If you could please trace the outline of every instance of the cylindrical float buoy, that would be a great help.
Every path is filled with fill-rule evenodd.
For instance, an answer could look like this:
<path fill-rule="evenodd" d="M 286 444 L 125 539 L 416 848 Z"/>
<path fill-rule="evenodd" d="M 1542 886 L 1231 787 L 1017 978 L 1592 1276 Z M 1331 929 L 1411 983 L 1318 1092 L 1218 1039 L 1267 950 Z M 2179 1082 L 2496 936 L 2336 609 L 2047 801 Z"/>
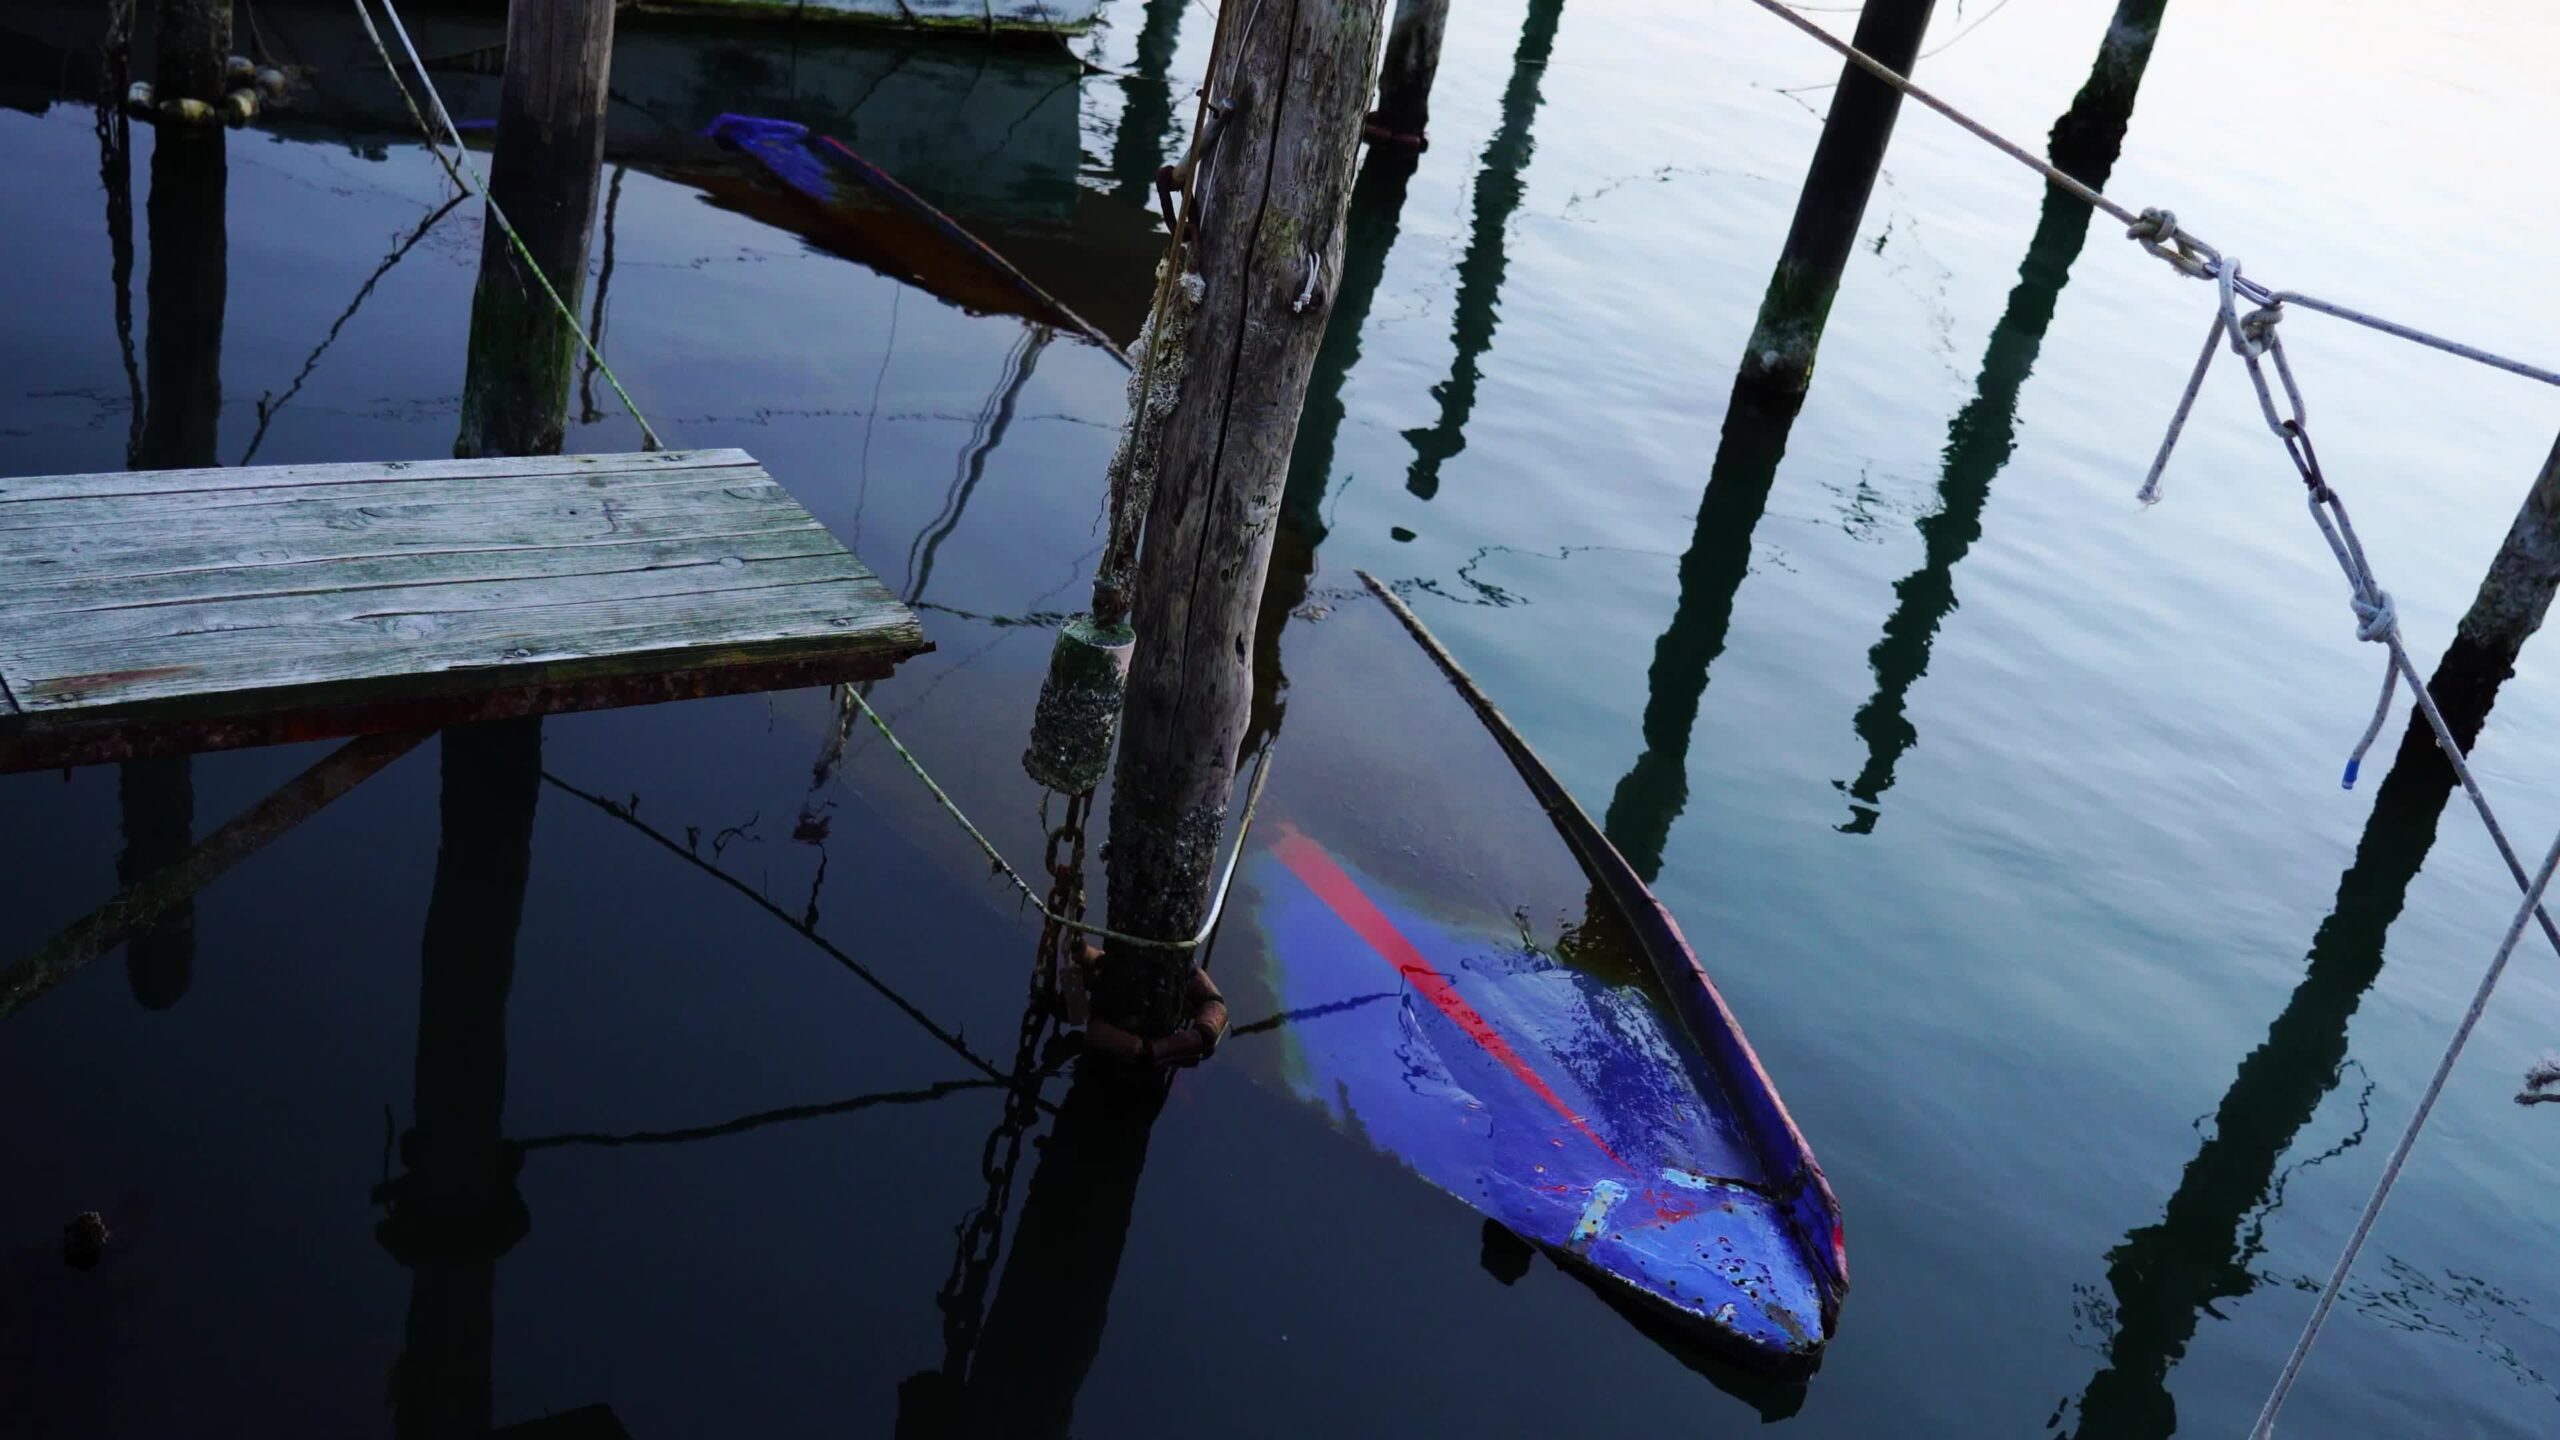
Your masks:
<path fill-rule="evenodd" d="M 159 112 L 164 119 L 183 124 L 214 124 L 219 118 L 217 111 L 206 102 L 189 97 L 164 100 L 159 107 Z"/>
<path fill-rule="evenodd" d="M 254 77 L 256 87 L 269 99 L 282 98 L 287 86 L 287 78 L 282 70 L 275 67 L 265 67 L 257 70 Z"/>
<path fill-rule="evenodd" d="M 1107 769 L 1121 709 L 1135 635 L 1126 622 L 1104 625 L 1088 615 L 1077 615 L 1060 630 L 1036 708 L 1029 745 L 1022 759 L 1027 774 L 1042 787 L 1068 794 L 1082 794 L 1097 785 Z"/>
<path fill-rule="evenodd" d="M 155 94 L 152 82 L 137 80 L 130 85 L 126 97 L 126 104 L 129 109 L 138 112 L 148 112 L 155 108 Z"/>
<path fill-rule="evenodd" d="M 231 55 L 225 59 L 224 76 L 226 84 L 234 87 L 248 84 L 253 80 L 257 67 L 254 61 L 243 55 Z"/>
<path fill-rule="evenodd" d="M 260 107 L 259 95 L 252 89 L 242 88 L 230 91 L 224 101 L 224 120 L 233 125 L 244 124 L 256 118 Z"/>

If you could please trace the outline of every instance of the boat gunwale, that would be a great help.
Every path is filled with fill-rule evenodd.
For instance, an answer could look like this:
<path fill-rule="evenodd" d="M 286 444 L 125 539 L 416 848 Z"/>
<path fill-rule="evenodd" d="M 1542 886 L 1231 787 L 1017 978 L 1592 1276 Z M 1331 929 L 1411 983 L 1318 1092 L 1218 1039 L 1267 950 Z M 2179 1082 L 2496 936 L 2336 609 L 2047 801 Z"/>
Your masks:
<path fill-rule="evenodd" d="M 1833 1331 L 1849 1282 L 1842 1218 L 1836 1194 L 1741 1025 L 1671 913 L 1488 696 L 1391 586 L 1366 570 L 1357 570 L 1358 578 L 1381 600 L 1459 692 L 1504 751 L 1592 881 L 1607 891 L 1666 990 L 1692 1043 L 1743 1100 L 1736 1108 L 1772 1180 L 1769 1188 L 1805 1257 L 1814 1265 L 1822 1299 L 1821 1336 L 1793 1358 L 1809 1368 Z M 1757 1345 L 1746 1345 L 1752 1354 L 1770 1359 L 1770 1352 Z"/>

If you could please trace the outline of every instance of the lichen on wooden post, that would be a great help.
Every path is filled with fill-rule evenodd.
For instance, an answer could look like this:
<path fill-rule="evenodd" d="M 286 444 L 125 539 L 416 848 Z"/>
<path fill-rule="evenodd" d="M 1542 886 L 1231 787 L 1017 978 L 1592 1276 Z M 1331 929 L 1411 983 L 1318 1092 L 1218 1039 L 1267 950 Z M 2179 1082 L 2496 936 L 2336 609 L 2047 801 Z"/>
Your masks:
<path fill-rule="evenodd" d="M 1293 440 L 1339 272 L 1346 206 L 1382 28 L 1382 0 L 1267 0 L 1226 40 L 1211 95 L 1231 108 L 1201 177 L 1196 245 L 1201 301 L 1190 322 L 1184 378 L 1163 434 L 1160 472 L 1142 543 L 1133 617 L 1138 635 L 1111 807 L 1108 867 L 1109 916 L 1116 929 L 1171 940 L 1187 939 L 1203 922 L 1250 705 L 1252 636 Z M 1145 1037 L 1175 1029 L 1194 952 L 1120 945 L 1105 956 L 1092 983 L 1095 1014 Z"/>
<path fill-rule="evenodd" d="M 1827 318 L 1898 115 L 1900 92 L 1846 61 L 1808 171 L 1788 237 L 1765 295 L 1741 368 L 1741 382 L 1773 398 L 1800 399 L 1806 389 Z M 1934 0 L 1871 0 L 1862 11 L 1852 40 L 1856 47 L 1897 72 L 1909 73 L 1930 17 Z"/>

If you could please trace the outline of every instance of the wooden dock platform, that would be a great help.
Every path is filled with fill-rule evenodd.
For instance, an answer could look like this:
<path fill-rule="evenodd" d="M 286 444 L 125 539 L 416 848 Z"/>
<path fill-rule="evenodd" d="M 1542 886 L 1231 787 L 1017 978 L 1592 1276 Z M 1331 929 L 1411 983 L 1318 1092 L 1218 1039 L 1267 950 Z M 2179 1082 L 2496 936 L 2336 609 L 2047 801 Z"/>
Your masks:
<path fill-rule="evenodd" d="M 877 678 L 930 646 L 915 615 L 743 450 L 195 470 L 0 479 L 0 772 Z"/>

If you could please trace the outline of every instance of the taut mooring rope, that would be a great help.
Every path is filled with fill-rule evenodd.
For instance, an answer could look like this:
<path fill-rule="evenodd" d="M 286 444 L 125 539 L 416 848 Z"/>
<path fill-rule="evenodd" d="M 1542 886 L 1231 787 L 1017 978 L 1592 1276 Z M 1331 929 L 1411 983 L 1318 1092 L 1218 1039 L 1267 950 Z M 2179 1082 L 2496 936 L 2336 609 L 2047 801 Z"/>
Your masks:
<path fill-rule="evenodd" d="M 2178 225 L 2174 213 L 2164 209 L 2134 211 L 2003 136 L 1912 81 L 1908 77 L 1827 32 L 1777 0 L 1751 0 L 1890 87 L 1928 107 L 2057 186 L 2127 226 L 2129 237 L 2192 278 L 2211 279 L 2220 254 Z M 2236 281 L 2238 291 L 2260 305 L 2289 302 L 2550 385 L 2560 386 L 2560 372 L 2532 365 L 2346 306 L 2291 291 L 2274 291 L 2254 282 Z"/>
<path fill-rule="evenodd" d="M 845 691 L 944 810 L 971 839 L 999 872 L 1006 876 L 1045 921 L 1078 933 L 1156 950 L 1189 951 L 1203 946 L 1214 936 L 1235 877 L 1271 765 L 1271 746 L 1265 746 L 1249 789 L 1236 840 L 1205 917 L 1193 935 L 1182 940 L 1168 940 L 1125 933 L 1055 912 L 949 796 L 855 687 L 847 686 Z"/>
<path fill-rule="evenodd" d="M 365 0 L 354 0 L 355 8 L 367 34 L 432 152 L 450 175 L 484 202 L 489 217 L 500 229 L 522 263 L 576 337 L 584 351 L 638 424 L 648 451 L 664 450 L 663 442 L 602 355 L 573 310 L 563 298 L 505 214 L 474 167 L 447 110 L 392 1 L 380 0 L 384 12 L 417 74 L 439 125 L 453 139 L 456 155 L 448 159 L 435 128 L 421 112 L 381 36 Z"/>

